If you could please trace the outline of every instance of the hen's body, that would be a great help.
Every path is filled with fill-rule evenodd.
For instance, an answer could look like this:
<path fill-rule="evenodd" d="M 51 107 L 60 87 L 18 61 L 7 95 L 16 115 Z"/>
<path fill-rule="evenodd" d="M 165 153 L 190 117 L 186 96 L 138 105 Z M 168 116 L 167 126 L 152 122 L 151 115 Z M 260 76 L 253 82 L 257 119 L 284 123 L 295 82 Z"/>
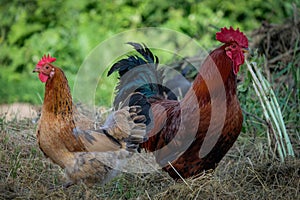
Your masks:
<path fill-rule="evenodd" d="M 37 137 L 39 145 L 44 154 L 50 158 L 53 162 L 59 165 L 64 168 L 73 162 L 74 156 L 72 152 L 84 151 L 86 150 L 81 141 L 76 139 L 74 134 L 72 132 L 75 127 L 75 120 L 73 116 L 74 111 L 73 106 L 72 99 L 70 95 L 70 90 L 67 82 L 62 71 L 57 68 L 54 77 L 46 82 L 45 91 L 44 103 L 42 109 L 41 117 L 39 123 L 37 131 Z"/>
<path fill-rule="evenodd" d="M 131 84 L 135 86 L 131 92 L 141 92 L 151 104 L 151 114 L 152 126 L 148 133 L 149 139 L 140 145 L 147 150 L 154 153 L 157 161 L 173 178 L 178 179 L 178 173 L 185 178 L 198 174 L 204 170 L 210 169 L 214 169 L 236 140 L 241 131 L 243 118 L 236 92 L 237 86 L 236 77 L 239 67 L 244 61 L 243 53 L 242 49 L 248 47 L 248 43 L 247 39 L 239 30 L 227 29 L 223 28 L 217 39 L 225 43 L 224 45 L 212 51 L 203 63 L 193 84 L 185 96 L 180 102 L 164 95 L 168 91 L 155 90 L 157 87 L 145 87 L 151 83 L 156 83 L 160 86 L 163 77 L 154 73 L 158 60 L 150 51 L 147 47 L 143 47 L 139 44 L 131 43 L 134 47 L 144 58 L 130 56 L 128 59 L 123 59 L 116 63 L 109 72 L 118 71 L 121 77 L 117 95 L 118 99 L 124 98 L 128 92 Z M 133 100 L 128 105 L 141 105 L 140 103 Z M 130 72 L 135 75 L 130 78 Z M 128 78 L 123 79 L 124 73 Z M 140 84 L 141 80 L 148 81 Z M 138 66 L 135 71 L 133 66 Z M 139 85 L 134 85 L 134 81 Z M 139 71 L 140 75 L 136 75 Z M 144 77 L 140 79 L 136 77 Z M 129 84 L 128 80 L 132 80 Z"/>
<path fill-rule="evenodd" d="M 68 177 L 72 184 L 81 181 L 88 183 L 92 183 L 97 182 L 104 183 L 115 176 L 126 162 L 126 158 L 130 157 L 132 153 L 126 150 L 126 146 L 130 143 L 132 138 L 137 143 L 142 140 L 144 133 L 144 124 L 135 124 L 134 121 L 143 121 L 143 116 L 137 116 L 138 111 L 136 107 L 127 107 L 113 113 L 107 120 L 104 127 L 99 127 L 95 131 L 93 121 L 79 114 L 76 108 L 73 104 L 68 82 L 63 72 L 60 68 L 53 66 L 48 62 L 45 64 L 37 67 L 34 71 L 39 72 L 40 79 L 46 81 L 44 101 L 42 111 L 37 130 L 37 139 L 40 148 L 46 156 L 65 170 Z M 48 79 L 43 79 L 43 76 L 48 76 Z"/>

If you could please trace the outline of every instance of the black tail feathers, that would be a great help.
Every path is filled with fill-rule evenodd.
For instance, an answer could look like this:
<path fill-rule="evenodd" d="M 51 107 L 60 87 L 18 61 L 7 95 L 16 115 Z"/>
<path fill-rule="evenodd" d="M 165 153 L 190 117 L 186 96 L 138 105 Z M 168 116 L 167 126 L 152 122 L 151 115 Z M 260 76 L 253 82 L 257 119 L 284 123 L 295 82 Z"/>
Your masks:
<path fill-rule="evenodd" d="M 126 44 L 128 44 L 134 47 L 134 48 L 143 58 L 136 56 L 128 56 L 128 58 L 123 59 L 114 64 L 108 72 L 108 76 L 112 74 L 113 72 L 118 71 L 118 72 L 120 76 L 121 77 L 130 70 L 135 67 L 147 64 L 154 64 L 155 69 L 159 62 L 159 61 L 158 57 L 153 55 L 151 51 L 149 50 L 145 44 L 143 44 L 144 46 L 138 43 L 129 42 Z"/>
<path fill-rule="evenodd" d="M 114 107 L 118 108 L 122 105 L 127 106 L 138 105 L 142 107 L 143 109 L 142 113 L 147 117 L 146 124 L 150 123 L 151 114 L 148 114 L 151 104 L 150 106 L 149 99 L 160 99 L 165 98 L 170 99 L 177 100 L 176 95 L 169 89 L 163 85 L 164 73 L 163 69 L 158 69 L 159 60 L 149 49 L 145 44 L 142 45 L 137 43 L 127 42 L 141 55 L 131 55 L 126 58 L 120 60 L 114 64 L 108 72 L 108 76 L 114 72 L 118 72 L 119 76 L 119 83 L 117 87 L 117 93 L 114 102 Z M 126 104 L 124 104 L 126 100 Z"/>

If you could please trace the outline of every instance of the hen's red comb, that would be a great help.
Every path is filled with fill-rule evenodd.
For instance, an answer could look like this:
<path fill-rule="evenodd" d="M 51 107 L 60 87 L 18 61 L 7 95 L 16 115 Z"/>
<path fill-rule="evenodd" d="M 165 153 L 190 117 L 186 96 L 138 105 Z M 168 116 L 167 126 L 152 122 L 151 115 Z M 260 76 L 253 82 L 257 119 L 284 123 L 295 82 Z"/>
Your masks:
<path fill-rule="evenodd" d="M 57 58 L 52 57 L 48 54 L 47 56 L 45 55 L 41 58 L 37 65 L 38 66 L 40 66 L 41 67 L 47 63 L 51 63 L 57 60 L 55 59 Z"/>
<path fill-rule="evenodd" d="M 227 27 L 221 28 L 221 31 L 216 33 L 216 39 L 221 42 L 224 43 L 232 42 L 233 41 L 237 42 L 239 46 L 246 48 L 248 48 L 248 40 L 247 38 L 243 33 L 239 31 L 239 29 L 238 27 L 235 31 L 230 25 L 230 27 L 229 29 L 225 28 Z"/>

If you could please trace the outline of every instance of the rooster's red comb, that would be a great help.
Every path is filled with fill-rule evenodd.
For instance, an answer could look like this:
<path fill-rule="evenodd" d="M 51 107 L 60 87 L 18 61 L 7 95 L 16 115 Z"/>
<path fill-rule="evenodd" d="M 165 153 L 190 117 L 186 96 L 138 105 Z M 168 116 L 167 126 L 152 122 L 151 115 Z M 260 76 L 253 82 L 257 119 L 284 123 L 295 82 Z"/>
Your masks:
<path fill-rule="evenodd" d="M 57 58 L 52 57 L 48 54 L 49 55 L 44 55 L 37 64 L 37 66 L 40 66 L 41 67 L 47 63 L 51 63 L 57 60 L 55 59 Z"/>
<path fill-rule="evenodd" d="M 230 27 L 228 30 L 226 27 L 222 28 L 221 27 L 221 31 L 216 33 L 216 39 L 221 42 L 224 43 L 232 42 L 233 41 L 237 42 L 239 46 L 246 48 L 248 48 L 248 41 L 247 37 L 242 33 L 244 32 L 240 32 L 238 27 L 235 31 L 230 25 Z"/>

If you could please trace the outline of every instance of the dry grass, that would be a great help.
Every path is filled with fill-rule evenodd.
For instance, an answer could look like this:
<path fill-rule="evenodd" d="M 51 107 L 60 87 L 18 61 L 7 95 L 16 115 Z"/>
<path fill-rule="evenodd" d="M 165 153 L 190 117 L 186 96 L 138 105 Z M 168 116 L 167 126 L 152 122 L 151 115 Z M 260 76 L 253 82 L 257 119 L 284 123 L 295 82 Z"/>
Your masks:
<path fill-rule="evenodd" d="M 234 146 L 221 162 L 218 168 L 213 172 L 207 172 L 197 178 L 186 180 L 188 185 L 182 182 L 176 183 L 163 172 L 148 174 L 124 174 L 118 177 L 106 185 L 96 185 L 89 187 L 83 184 L 79 184 L 66 189 L 61 187 L 64 182 L 63 171 L 46 159 L 37 146 L 34 133 L 35 127 L 30 120 L 5 122 L 2 118 L 0 126 L 0 157 L 1 161 L 0 168 L 0 199 L 137 199 L 247 199 L 299 199 L 300 183 L 300 162 L 299 158 L 290 158 L 283 163 L 273 158 L 273 155 L 269 154 L 267 150 L 266 139 L 262 138 L 257 138 L 253 139 L 243 133 Z M 298 151 L 296 155 L 300 155 Z"/>

